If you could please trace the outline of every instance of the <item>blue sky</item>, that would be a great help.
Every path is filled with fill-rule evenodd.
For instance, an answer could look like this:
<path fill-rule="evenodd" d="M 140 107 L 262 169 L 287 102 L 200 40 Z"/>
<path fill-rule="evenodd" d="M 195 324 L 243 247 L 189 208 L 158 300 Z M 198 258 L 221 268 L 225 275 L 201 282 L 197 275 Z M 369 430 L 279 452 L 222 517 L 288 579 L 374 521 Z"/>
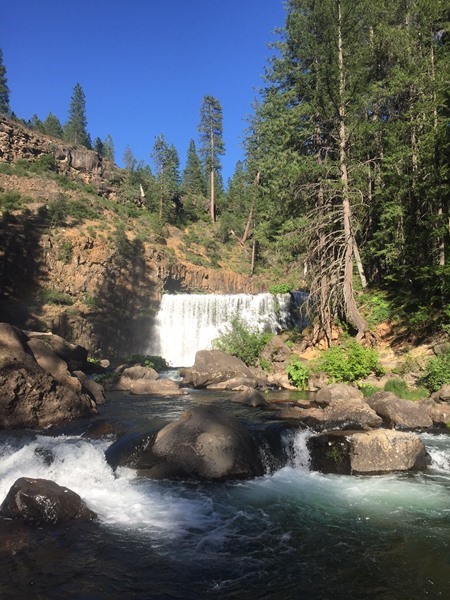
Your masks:
<path fill-rule="evenodd" d="M 3 4 L 0 25 L 0 43 L 7 72 L 11 108 L 20 117 L 28 119 L 35 113 L 43 120 L 50 111 L 65 122 L 74 84 L 80 82 L 85 93 L 88 129 L 93 139 L 111 134 L 115 143 L 116 161 L 121 166 L 124 148 L 129 145 L 137 159 L 151 164 L 150 154 L 156 135 L 163 133 L 168 142 L 176 145 L 183 167 L 190 139 L 198 140 L 197 128 L 201 103 L 205 95 L 216 96 L 222 103 L 226 155 L 222 160 L 224 181 L 232 175 L 236 162 L 243 157 L 242 143 L 246 121 L 272 51 L 267 45 L 278 38 L 274 30 L 284 25 L 285 15 L 283 0 L 98 0 L 9 0 Z"/>

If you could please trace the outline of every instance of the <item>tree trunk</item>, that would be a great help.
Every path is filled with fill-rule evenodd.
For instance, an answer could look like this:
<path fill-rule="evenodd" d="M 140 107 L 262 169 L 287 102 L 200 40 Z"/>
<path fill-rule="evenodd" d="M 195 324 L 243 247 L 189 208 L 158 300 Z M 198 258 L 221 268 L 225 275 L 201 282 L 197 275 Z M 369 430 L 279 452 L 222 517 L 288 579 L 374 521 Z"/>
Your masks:
<path fill-rule="evenodd" d="M 212 223 L 214 223 L 216 219 L 215 218 L 215 179 L 214 168 L 212 168 L 210 172 L 210 214 Z"/>
<path fill-rule="evenodd" d="M 352 214 L 349 196 L 349 183 L 346 152 L 347 140 L 345 102 L 345 73 L 343 49 L 341 5 L 338 1 L 338 54 L 339 78 L 339 161 L 342 196 L 342 208 L 345 244 L 344 253 L 344 270 L 343 289 L 344 311 L 348 320 L 357 330 L 356 339 L 362 339 L 368 328 L 367 324 L 361 315 L 355 301 L 353 285 L 353 264 L 355 243 L 352 231 Z"/>

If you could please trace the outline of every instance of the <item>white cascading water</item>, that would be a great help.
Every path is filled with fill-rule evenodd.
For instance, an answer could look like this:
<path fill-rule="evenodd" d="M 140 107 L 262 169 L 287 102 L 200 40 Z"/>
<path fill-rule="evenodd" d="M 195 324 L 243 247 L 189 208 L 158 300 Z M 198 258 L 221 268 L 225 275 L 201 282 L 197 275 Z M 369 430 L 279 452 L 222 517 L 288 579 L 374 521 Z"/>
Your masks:
<path fill-rule="evenodd" d="M 196 351 L 203 349 L 211 349 L 211 342 L 225 331 L 237 314 L 249 327 L 276 333 L 289 324 L 292 299 L 291 294 L 278 294 L 263 293 L 255 295 L 243 294 L 226 295 L 212 294 L 208 295 L 196 294 L 163 295 L 152 339 L 149 345 L 148 354 L 162 356 L 173 367 L 188 367 L 194 364 Z"/>

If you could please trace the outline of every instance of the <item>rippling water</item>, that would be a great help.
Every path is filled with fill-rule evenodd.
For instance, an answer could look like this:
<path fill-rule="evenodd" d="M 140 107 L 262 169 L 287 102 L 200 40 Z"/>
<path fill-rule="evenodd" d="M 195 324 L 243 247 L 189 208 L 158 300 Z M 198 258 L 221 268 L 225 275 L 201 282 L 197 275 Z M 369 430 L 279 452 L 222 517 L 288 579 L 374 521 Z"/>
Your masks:
<path fill-rule="evenodd" d="M 0 553 L 0 598 L 155 599 L 190 599 L 212 598 L 235 599 L 400 599 L 448 598 L 450 586 L 450 435 L 422 435 L 433 461 L 427 472 L 418 474 L 360 477 L 323 475 L 308 471 L 307 432 L 291 432 L 289 465 L 248 482 L 210 483 L 153 481 L 138 477 L 132 470 L 123 468 L 114 473 L 105 461 L 104 452 L 113 439 L 92 440 L 82 436 L 79 423 L 55 437 L 30 432 L 2 433 L 0 437 L 0 501 L 19 476 L 48 478 L 77 492 L 100 517 L 97 523 L 74 523 L 51 527 L 32 527 L 9 521 L 3 523 Z M 103 408 L 101 418 L 130 430 L 143 430 L 157 423 L 173 420 L 191 403 L 225 403 L 223 394 L 195 393 L 187 397 L 165 400 L 115 394 Z M 245 419 L 266 414 L 228 404 L 228 408 Z"/>

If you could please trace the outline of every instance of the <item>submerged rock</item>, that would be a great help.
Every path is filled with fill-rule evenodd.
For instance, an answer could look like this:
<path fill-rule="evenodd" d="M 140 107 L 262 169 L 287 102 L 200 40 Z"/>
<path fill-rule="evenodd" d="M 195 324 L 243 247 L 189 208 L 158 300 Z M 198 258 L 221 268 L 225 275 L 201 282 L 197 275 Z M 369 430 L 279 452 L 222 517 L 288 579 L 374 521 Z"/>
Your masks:
<path fill-rule="evenodd" d="M 426 451 L 423 443 L 416 434 L 389 430 L 378 429 L 366 432 L 332 432 L 311 437 L 308 441 L 308 445 L 311 455 L 311 469 L 325 473 L 352 474 L 371 474 L 424 469 L 430 462 L 430 458 Z"/>
<path fill-rule="evenodd" d="M 257 390 L 249 388 L 246 388 L 231 399 L 232 402 L 247 405 L 247 406 L 265 408 L 270 406 L 270 403 L 266 399 L 263 393 Z"/>
<path fill-rule="evenodd" d="M 91 520 L 96 518 L 95 513 L 88 508 L 79 495 L 67 488 L 59 485 L 52 481 L 43 479 L 34 479 L 22 477 L 13 484 L 0 508 L 0 515 L 14 519 L 21 519 L 28 522 L 43 524 L 54 524 L 74 519 L 86 519 Z"/>

